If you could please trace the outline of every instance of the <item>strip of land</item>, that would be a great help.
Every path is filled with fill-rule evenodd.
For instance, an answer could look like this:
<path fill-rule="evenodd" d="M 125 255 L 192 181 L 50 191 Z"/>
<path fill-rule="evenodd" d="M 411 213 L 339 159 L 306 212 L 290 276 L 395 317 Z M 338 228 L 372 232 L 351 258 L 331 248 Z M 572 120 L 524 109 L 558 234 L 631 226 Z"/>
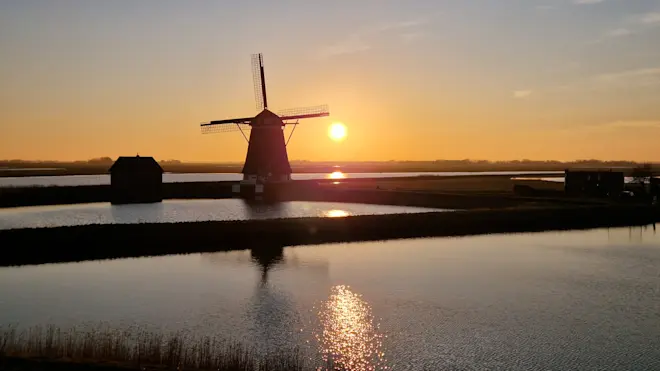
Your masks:
<path fill-rule="evenodd" d="M 563 185 L 559 183 L 538 181 L 516 181 L 532 190 L 535 198 L 523 197 L 514 194 L 514 181 L 508 176 L 472 176 L 438 177 L 425 177 L 322 180 L 299 180 L 286 184 L 267 186 L 267 198 L 278 201 L 314 201 L 347 202 L 441 208 L 464 209 L 490 207 L 509 207 L 532 203 L 577 203 L 594 202 L 594 200 L 576 200 L 563 197 Z M 0 207 L 10 207 L 109 202 L 112 190 L 109 185 L 92 185 L 88 186 L 0 188 Z M 183 183 L 163 183 L 163 199 L 218 199 L 235 197 L 230 186 L 236 182 L 187 182 Z"/>
<path fill-rule="evenodd" d="M 633 162 L 623 161 L 606 162 L 593 160 L 589 161 L 566 162 L 550 161 L 508 161 L 498 162 L 463 160 L 439 160 L 431 161 L 331 162 L 291 161 L 291 166 L 294 173 L 328 173 L 340 170 L 346 173 L 424 172 L 472 172 L 495 171 L 563 171 L 567 168 L 576 167 L 622 167 L 633 168 L 639 165 Z M 62 162 L 54 161 L 38 161 L 34 162 L 17 160 L 13 161 L 0 160 L 0 177 L 67 175 L 89 175 L 108 174 L 108 169 L 114 164 L 114 159 L 108 157 L 94 159 L 87 161 Z M 179 161 L 157 159 L 165 172 L 178 173 L 241 173 L 244 163 L 183 163 Z"/>
<path fill-rule="evenodd" d="M 0 259 L 0 265 L 5 266 L 118 258 L 251 249 L 280 249 L 286 246 L 411 238 L 547 231 L 649 225 L 660 221 L 660 209 L 656 207 L 624 205 L 584 206 L 525 207 L 411 214 L 355 216 L 340 218 L 304 218 L 236 221 L 89 225 L 51 228 L 0 230 L 0 243 L 5 249 Z"/>

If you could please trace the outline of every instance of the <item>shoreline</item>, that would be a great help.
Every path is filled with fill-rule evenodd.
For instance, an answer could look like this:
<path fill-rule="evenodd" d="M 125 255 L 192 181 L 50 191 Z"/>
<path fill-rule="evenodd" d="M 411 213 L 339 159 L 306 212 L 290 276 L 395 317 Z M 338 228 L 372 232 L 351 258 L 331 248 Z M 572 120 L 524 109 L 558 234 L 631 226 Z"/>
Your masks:
<path fill-rule="evenodd" d="M 508 179 L 508 176 L 490 175 L 448 177 L 370 178 L 307 180 L 295 180 L 290 183 L 270 185 L 266 190 L 265 198 L 274 201 L 316 201 L 362 203 L 438 208 L 465 209 L 491 207 L 510 207 L 528 203 L 544 203 L 587 204 L 595 201 L 563 198 L 563 192 L 540 192 L 537 197 L 523 197 L 509 193 L 449 192 L 445 191 L 423 192 L 407 189 L 376 189 L 378 182 L 397 181 L 412 185 L 430 180 L 481 179 L 485 183 L 491 180 Z M 56 186 L 10 187 L 0 188 L 0 208 L 81 204 L 86 203 L 111 202 L 111 185 L 81 185 L 79 186 Z M 234 198 L 231 180 L 217 182 L 190 182 L 162 183 L 163 199 L 221 199 Z M 364 183 L 371 184 L 373 188 L 352 187 Z"/>
<path fill-rule="evenodd" d="M 308 218 L 170 223 L 116 224 L 0 230 L 0 243 L 15 251 L 0 257 L 0 266 L 27 265 L 138 257 L 254 249 L 265 251 L 291 246 L 436 237 L 453 237 L 508 233 L 523 233 L 650 225 L 660 221 L 660 208 L 647 206 L 617 205 L 605 206 L 526 207 L 464 210 L 449 212 L 354 216 L 339 218 Z"/>

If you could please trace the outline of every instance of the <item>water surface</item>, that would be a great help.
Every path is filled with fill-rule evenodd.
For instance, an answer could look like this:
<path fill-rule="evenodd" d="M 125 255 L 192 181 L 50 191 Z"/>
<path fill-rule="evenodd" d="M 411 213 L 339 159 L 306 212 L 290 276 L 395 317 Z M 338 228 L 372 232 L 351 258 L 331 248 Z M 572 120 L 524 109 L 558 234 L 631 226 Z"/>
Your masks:
<path fill-rule="evenodd" d="M 343 217 L 351 215 L 371 215 L 405 213 L 413 213 L 448 210 L 416 207 L 377 205 L 333 202 L 315 202 L 295 201 L 276 203 L 249 202 L 241 199 L 215 199 L 211 200 L 165 200 L 161 203 L 141 204 L 113 205 L 109 203 L 92 203 L 86 204 L 0 208 L 0 229 L 31 228 L 95 224 L 160 223 L 224 220 L 236 220 L 311 217 Z"/>
<path fill-rule="evenodd" d="M 265 352 L 299 345 L 311 352 L 336 353 L 359 370 L 378 369 L 383 365 L 395 370 L 647 370 L 660 369 L 660 237 L 652 227 L 568 232 L 450 238 L 438 238 L 367 243 L 333 244 L 283 249 L 281 256 L 266 258 L 246 251 L 6 268 L 0 269 L 0 323 L 26 326 L 49 323 L 65 326 L 139 327 L 160 331 L 190 331 L 196 334 L 213 334 L 237 338 Z"/>

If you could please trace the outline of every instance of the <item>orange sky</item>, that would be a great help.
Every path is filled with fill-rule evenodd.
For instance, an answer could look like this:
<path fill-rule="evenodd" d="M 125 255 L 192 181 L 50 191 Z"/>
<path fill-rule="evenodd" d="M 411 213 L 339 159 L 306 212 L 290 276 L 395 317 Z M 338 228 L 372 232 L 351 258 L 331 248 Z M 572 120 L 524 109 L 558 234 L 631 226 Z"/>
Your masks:
<path fill-rule="evenodd" d="M 139 154 L 186 161 L 243 161 L 247 145 L 239 133 L 200 135 L 199 122 L 255 114 L 249 54 L 263 51 L 270 106 L 273 110 L 329 103 L 332 117 L 301 122 L 288 148 L 291 160 L 323 160 L 548 159 L 567 160 L 589 158 L 612 160 L 660 161 L 657 139 L 660 135 L 660 49 L 656 46 L 660 31 L 660 6 L 652 0 L 607 1 L 584 5 L 570 0 L 526 2 L 503 0 L 496 5 L 484 0 L 459 4 L 430 1 L 359 3 L 340 1 L 333 5 L 306 4 L 288 8 L 261 1 L 239 4 L 163 1 L 128 2 L 64 1 L 56 4 L 29 0 L 0 4 L 0 50 L 4 50 L 0 70 L 0 158 L 73 160 Z M 349 137 L 337 143 L 326 136 L 329 124 L 339 121 L 348 127 Z"/>

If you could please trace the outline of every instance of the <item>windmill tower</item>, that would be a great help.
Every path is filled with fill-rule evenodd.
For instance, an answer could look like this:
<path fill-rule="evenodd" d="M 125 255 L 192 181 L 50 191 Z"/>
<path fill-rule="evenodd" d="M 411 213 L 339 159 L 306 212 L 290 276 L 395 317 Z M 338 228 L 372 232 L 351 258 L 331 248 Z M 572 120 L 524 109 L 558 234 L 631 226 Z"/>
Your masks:
<path fill-rule="evenodd" d="M 244 166 L 242 170 L 243 178 L 239 187 L 233 190 L 240 192 L 241 187 L 254 187 L 257 193 L 263 190 L 263 183 L 290 181 L 292 172 L 286 148 L 300 119 L 314 118 L 328 116 L 329 112 L 327 105 L 291 109 L 274 113 L 268 109 L 263 59 L 262 54 L 254 54 L 252 58 L 252 67 L 257 111 L 259 112 L 256 116 L 207 122 L 201 124 L 201 130 L 203 134 L 212 133 L 240 131 L 244 138 L 249 144 Z M 293 125 L 293 129 L 285 142 L 284 129 L 286 125 Z M 249 130 L 249 140 L 246 134 Z"/>

